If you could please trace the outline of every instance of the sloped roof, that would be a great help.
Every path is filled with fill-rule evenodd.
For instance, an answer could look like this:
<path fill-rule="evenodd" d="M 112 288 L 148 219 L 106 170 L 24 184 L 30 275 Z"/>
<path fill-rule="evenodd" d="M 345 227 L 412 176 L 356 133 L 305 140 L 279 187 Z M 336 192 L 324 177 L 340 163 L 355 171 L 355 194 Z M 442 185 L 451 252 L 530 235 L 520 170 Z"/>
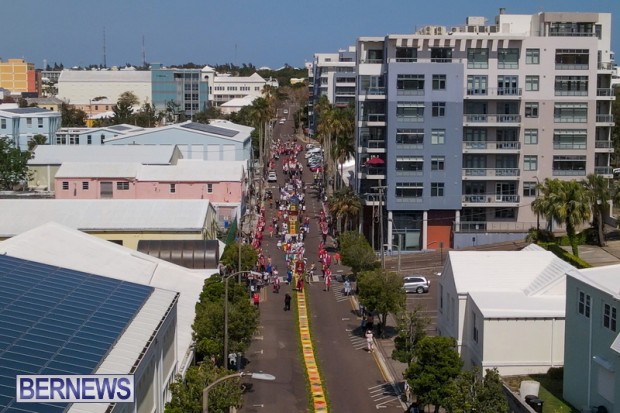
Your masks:
<path fill-rule="evenodd" d="M 215 76 L 214 83 L 264 83 L 266 80 L 257 73 L 256 72 L 249 77 L 247 76 L 243 77 L 241 76 Z"/>
<path fill-rule="evenodd" d="M 257 97 L 257 96 L 248 95 L 241 98 L 234 98 L 220 105 L 222 107 L 242 107 L 251 105 L 253 102 Z"/>
<path fill-rule="evenodd" d="M 34 157 L 28 161 L 28 165 L 59 165 L 65 162 L 86 162 L 90 163 L 95 162 L 132 162 L 144 164 L 159 164 L 163 165 L 170 164 L 175 152 L 176 145 L 126 145 L 124 146 L 114 145 L 40 145 L 34 149 Z"/>
<path fill-rule="evenodd" d="M 46 223 L 0 243 L 0 254 L 26 259 L 121 280 L 150 286 L 180 293 L 177 311 L 178 321 L 177 354 L 179 363 L 181 363 L 192 341 L 192 325 L 195 314 L 195 305 L 198 300 L 205 279 L 216 273 L 218 269 L 206 270 L 191 270 L 115 244 L 56 223 Z"/>
<path fill-rule="evenodd" d="M 179 160 L 178 164 L 173 166 L 143 166 L 139 168 L 137 176 L 137 181 L 178 182 L 206 182 L 210 181 L 229 182 L 239 182 L 243 176 L 245 161 L 213 161 L 191 160 Z"/>
<path fill-rule="evenodd" d="M 448 256 L 457 293 L 461 295 L 468 294 L 475 302 L 485 317 L 521 317 L 545 314 L 559 316 L 564 314 L 566 273 L 574 269 L 574 267 L 558 258 L 552 253 L 548 251 L 532 248 L 519 251 L 450 251 Z"/>
<path fill-rule="evenodd" d="M 100 200 L 26 199 L 7 199 L 0 202 L 0 237 L 12 237 L 49 222 L 57 222 L 71 228 L 87 231 L 107 230 L 126 231 L 147 231 L 164 232 L 187 231 L 198 232 L 203 229 L 210 206 L 208 200 L 128 200 L 108 199 Z"/>
<path fill-rule="evenodd" d="M 102 162 L 63 162 L 55 176 L 56 179 L 71 178 L 91 178 L 95 177 L 102 178 L 135 178 L 142 164 L 136 163 Z"/>

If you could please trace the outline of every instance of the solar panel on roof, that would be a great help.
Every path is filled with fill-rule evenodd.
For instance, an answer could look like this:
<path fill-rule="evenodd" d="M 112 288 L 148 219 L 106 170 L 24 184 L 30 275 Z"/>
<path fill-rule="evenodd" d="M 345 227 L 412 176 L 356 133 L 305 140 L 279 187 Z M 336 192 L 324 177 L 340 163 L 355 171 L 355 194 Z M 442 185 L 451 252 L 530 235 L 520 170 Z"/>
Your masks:
<path fill-rule="evenodd" d="M 115 125 L 113 126 L 109 126 L 108 129 L 116 130 L 121 131 L 132 129 L 130 127 L 119 125 Z"/>
<path fill-rule="evenodd" d="M 179 125 L 184 128 L 185 128 L 223 136 L 230 137 L 236 136 L 239 132 L 239 131 L 228 129 L 218 127 L 206 124 L 193 122 L 187 124 Z"/>
<path fill-rule="evenodd" d="M 0 347 L 0 413 L 18 412 L 51 413 L 62 412 L 67 404 L 15 404 L 15 374 L 92 374 L 153 291 L 152 287 L 28 261 L 0 254 Z M 132 297 L 126 300 L 116 300 L 116 294 Z"/>

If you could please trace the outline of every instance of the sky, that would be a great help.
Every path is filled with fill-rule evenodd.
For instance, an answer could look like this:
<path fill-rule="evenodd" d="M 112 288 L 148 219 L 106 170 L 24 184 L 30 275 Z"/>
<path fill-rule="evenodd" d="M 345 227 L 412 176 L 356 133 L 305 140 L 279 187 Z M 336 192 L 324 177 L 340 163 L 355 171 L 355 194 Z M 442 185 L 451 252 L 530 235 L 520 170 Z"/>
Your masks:
<path fill-rule="evenodd" d="M 103 40 L 105 30 L 107 66 L 142 63 L 142 38 L 147 62 L 169 65 L 191 62 L 198 64 L 251 63 L 258 67 L 265 66 L 277 68 L 286 64 L 302 68 L 305 61 L 312 61 L 314 53 L 331 53 L 355 44 L 357 37 L 412 33 L 424 25 L 464 26 L 466 16 L 484 16 L 491 23 L 502 6 L 508 14 L 532 14 L 541 11 L 561 11 L 612 12 L 612 50 L 620 49 L 620 0 L 323 0 L 60 0 L 3 0 L 0 28 L 0 59 L 23 58 L 42 69 L 45 59 L 48 64 L 61 63 L 66 67 L 104 63 Z"/>

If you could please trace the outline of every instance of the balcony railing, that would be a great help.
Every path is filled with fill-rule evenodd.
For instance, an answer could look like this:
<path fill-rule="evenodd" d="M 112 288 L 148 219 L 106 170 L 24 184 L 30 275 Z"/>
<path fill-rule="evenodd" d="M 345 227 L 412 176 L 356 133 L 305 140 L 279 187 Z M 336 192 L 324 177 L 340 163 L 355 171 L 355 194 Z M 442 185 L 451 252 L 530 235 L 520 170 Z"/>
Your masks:
<path fill-rule="evenodd" d="M 598 140 L 596 141 L 595 142 L 595 148 L 602 149 L 606 149 L 613 148 L 613 144 L 611 141 L 607 140 Z"/>
<path fill-rule="evenodd" d="M 367 143 L 366 147 L 372 149 L 381 149 L 386 147 L 385 142 L 385 140 L 368 140 Z"/>
<path fill-rule="evenodd" d="M 423 96 L 424 94 L 424 89 L 397 89 L 397 95 L 402 96 Z"/>
<path fill-rule="evenodd" d="M 478 194 L 474 195 L 462 195 L 462 203 L 518 203 L 520 199 L 520 196 L 515 194 L 510 195 L 494 194 Z"/>
<path fill-rule="evenodd" d="M 597 96 L 606 96 L 608 97 L 615 96 L 614 91 L 612 88 L 597 88 Z"/>
<path fill-rule="evenodd" d="M 479 114 L 465 114 L 464 117 L 464 122 L 469 123 L 520 123 L 521 119 L 521 116 L 517 114 L 499 114 L 495 115 Z"/>
<path fill-rule="evenodd" d="M 613 168 L 608 166 L 595 166 L 595 174 L 600 175 L 613 175 Z"/>
<path fill-rule="evenodd" d="M 361 172 L 367 175 L 385 175 L 386 173 L 386 167 L 384 166 L 364 166 L 361 168 Z"/>
<path fill-rule="evenodd" d="M 384 122 L 385 120 L 385 114 L 368 114 L 362 117 L 362 121 L 367 122 Z"/>
<path fill-rule="evenodd" d="M 454 232 L 476 233 L 479 232 L 526 232 L 531 228 L 535 228 L 537 223 L 523 222 L 512 222 L 490 221 L 462 221 L 459 223 L 454 223 Z"/>
<path fill-rule="evenodd" d="M 614 116 L 612 115 L 598 115 L 597 113 L 596 118 L 596 122 L 605 123 L 614 123 Z"/>
<path fill-rule="evenodd" d="M 595 32 L 587 31 L 551 31 L 548 33 L 550 38 L 551 37 L 593 37 L 597 35 Z"/>
<path fill-rule="evenodd" d="M 614 62 L 602 62 L 597 64 L 599 65 L 597 66 L 598 70 L 614 70 Z"/>
<path fill-rule="evenodd" d="M 520 142 L 512 142 L 482 141 L 475 141 L 469 142 L 465 141 L 467 142 L 463 142 L 463 148 L 473 150 L 520 150 Z"/>
<path fill-rule="evenodd" d="M 554 176 L 583 176 L 587 175 L 585 169 L 564 169 L 560 170 L 555 168 L 552 172 L 553 177 Z"/>
<path fill-rule="evenodd" d="M 520 172 L 519 168 L 463 168 L 463 176 L 466 177 L 515 177 L 519 176 Z"/>
<path fill-rule="evenodd" d="M 572 64 L 560 63 L 556 63 L 555 65 L 555 69 L 558 70 L 588 70 L 589 68 L 589 64 Z"/>
<path fill-rule="evenodd" d="M 395 58 L 390 58 L 387 60 L 391 63 L 400 62 L 407 62 L 430 63 L 466 63 L 467 60 L 462 58 L 418 58 L 414 58 L 410 59 L 404 58 L 397 58 L 393 57 Z M 360 62 L 363 63 L 365 62 Z"/>

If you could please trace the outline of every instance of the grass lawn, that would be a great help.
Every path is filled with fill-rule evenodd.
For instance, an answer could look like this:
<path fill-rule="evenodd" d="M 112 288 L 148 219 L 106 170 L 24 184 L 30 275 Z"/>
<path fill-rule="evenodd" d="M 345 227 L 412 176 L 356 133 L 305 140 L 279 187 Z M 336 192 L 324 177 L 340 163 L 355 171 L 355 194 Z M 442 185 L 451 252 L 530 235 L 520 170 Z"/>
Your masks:
<path fill-rule="evenodd" d="M 504 380 L 513 391 L 518 391 L 522 380 L 534 380 L 540 383 L 540 389 L 538 397 L 544 401 L 543 410 L 546 413 L 579 413 L 579 410 L 576 409 L 563 400 L 562 395 L 563 384 L 561 378 L 552 378 L 547 375 L 533 375 L 529 376 L 517 376 L 504 378 Z"/>

